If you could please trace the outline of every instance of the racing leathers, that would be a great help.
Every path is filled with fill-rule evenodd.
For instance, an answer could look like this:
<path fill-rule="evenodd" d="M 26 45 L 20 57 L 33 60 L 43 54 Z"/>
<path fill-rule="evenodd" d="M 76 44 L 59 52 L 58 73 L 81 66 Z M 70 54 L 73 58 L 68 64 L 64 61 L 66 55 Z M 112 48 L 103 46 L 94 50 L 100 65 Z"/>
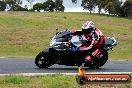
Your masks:
<path fill-rule="evenodd" d="M 95 29 L 92 33 L 91 35 L 87 34 L 82 34 L 83 41 L 81 42 L 83 42 L 81 48 L 80 46 L 78 50 L 80 51 L 93 49 L 92 52 L 84 57 L 87 62 L 92 62 L 94 58 L 101 54 L 104 44 L 104 36 L 101 31 L 97 28 L 95 28 Z M 75 35 L 77 31 L 74 31 L 74 33 Z"/>

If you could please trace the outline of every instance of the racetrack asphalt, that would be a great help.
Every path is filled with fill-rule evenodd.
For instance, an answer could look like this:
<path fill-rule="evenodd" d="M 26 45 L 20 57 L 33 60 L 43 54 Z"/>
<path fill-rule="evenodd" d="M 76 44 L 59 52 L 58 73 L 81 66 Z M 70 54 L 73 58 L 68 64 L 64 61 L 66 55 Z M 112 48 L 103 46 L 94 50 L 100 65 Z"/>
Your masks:
<path fill-rule="evenodd" d="M 37 67 L 36 66 L 34 62 L 34 59 L 32 58 L 0 58 L 0 74 L 10 74 L 25 73 L 50 73 L 48 74 L 53 73 L 77 73 L 78 67 L 76 66 L 72 66 L 58 65 L 56 64 L 47 69 L 41 69 Z M 92 69 L 86 68 L 84 69 L 88 72 L 118 72 L 116 73 L 121 72 L 125 72 L 132 73 L 132 61 L 114 60 L 109 60 L 105 65 L 98 69 Z"/>

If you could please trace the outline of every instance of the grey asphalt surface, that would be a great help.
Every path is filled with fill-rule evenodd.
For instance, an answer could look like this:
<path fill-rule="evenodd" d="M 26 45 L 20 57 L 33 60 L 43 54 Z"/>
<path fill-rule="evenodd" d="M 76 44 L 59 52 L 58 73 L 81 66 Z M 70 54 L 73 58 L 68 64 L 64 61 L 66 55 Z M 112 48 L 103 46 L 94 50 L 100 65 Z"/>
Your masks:
<path fill-rule="evenodd" d="M 9 74 L 24 73 L 76 73 L 78 68 L 77 66 L 70 66 L 58 65 L 56 64 L 47 69 L 41 69 L 37 67 L 36 66 L 34 63 L 34 59 L 32 58 L 0 58 L 0 74 Z M 87 72 L 132 72 L 132 61 L 123 61 L 109 60 L 105 65 L 98 69 L 92 69 L 92 70 L 88 68 L 85 68 Z"/>

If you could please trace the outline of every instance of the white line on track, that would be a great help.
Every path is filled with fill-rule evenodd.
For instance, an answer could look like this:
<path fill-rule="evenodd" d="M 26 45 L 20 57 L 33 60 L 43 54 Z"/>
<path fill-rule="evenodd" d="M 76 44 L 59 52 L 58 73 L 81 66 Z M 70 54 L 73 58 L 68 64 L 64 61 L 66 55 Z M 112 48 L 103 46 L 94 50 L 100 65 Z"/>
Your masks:
<path fill-rule="evenodd" d="M 0 74 L 0 76 L 38 76 L 51 75 L 57 74 L 70 75 L 77 75 L 79 73 L 15 73 L 13 74 Z M 132 74 L 132 72 L 88 72 L 85 74 Z"/>

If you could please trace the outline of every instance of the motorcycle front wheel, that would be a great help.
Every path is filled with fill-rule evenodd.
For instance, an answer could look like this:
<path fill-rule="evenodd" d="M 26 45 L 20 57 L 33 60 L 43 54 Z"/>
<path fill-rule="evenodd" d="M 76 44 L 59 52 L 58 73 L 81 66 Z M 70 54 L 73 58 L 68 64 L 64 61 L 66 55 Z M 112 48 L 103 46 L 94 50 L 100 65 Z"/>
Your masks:
<path fill-rule="evenodd" d="M 53 65 L 53 63 L 54 65 L 56 61 L 55 58 L 54 59 L 52 53 L 47 50 L 45 50 L 41 52 L 36 56 L 35 61 L 36 66 L 40 68 L 47 68 Z"/>

